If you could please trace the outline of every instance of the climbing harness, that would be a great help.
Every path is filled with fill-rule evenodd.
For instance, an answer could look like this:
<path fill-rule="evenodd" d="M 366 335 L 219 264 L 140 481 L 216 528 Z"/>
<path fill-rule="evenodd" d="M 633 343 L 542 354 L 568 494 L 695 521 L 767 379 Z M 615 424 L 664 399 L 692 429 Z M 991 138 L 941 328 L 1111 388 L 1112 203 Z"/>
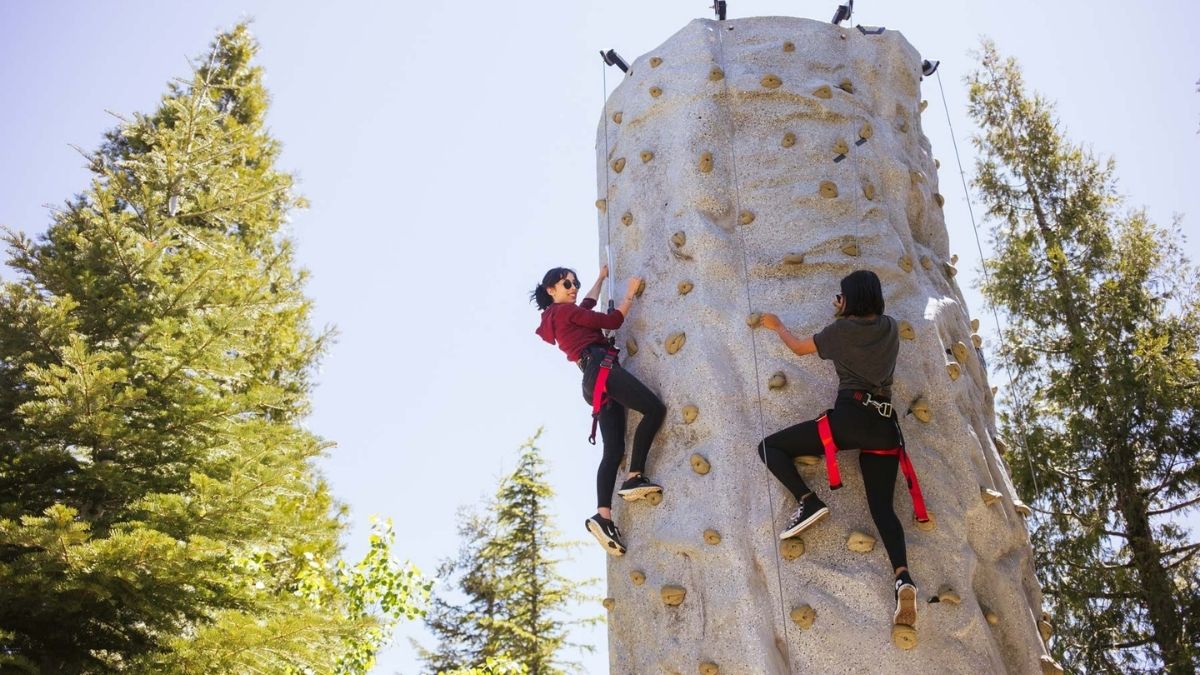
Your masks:
<path fill-rule="evenodd" d="M 607 380 L 619 353 L 619 349 L 609 345 L 600 363 L 592 393 L 592 425 L 588 441 L 591 445 L 595 445 L 600 413 L 603 406 L 608 402 L 607 387 Z M 579 362 L 581 370 L 585 372 L 588 364 L 583 363 L 582 357 Z M 588 360 L 596 358 L 589 354 Z"/>

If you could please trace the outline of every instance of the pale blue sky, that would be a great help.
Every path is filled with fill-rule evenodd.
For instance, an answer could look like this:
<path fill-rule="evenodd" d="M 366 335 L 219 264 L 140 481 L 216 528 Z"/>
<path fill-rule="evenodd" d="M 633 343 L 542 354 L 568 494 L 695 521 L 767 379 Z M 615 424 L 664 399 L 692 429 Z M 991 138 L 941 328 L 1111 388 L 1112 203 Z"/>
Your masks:
<path fill-rule="evenodd" d="M 82 160 L 67 144 L 93 148 L 115 120 L 104 112 L 149 111 L 171 77 L 187 73 L 187 57 L 200 53 L 217 30 L 252 16 L 272 97 L 270 127 L 284 145 L 281 167 L 295 171 L 313 207 L 294 216 L 300 263 L 311 270 L 317 324 L 336 323 L 342 335 L 324 363 L 310 426 L 340 445 L 323 465 L 337 495 L 350 505 L 357 527 L 349 552 L 357 554 L 368 514 L 394 517 L 400 551 L 428 572 L 455 550 L 454 509 L 494 489 L 496 476 L 512 466 L 516 447 L 543 423 L 559 524 L 572 537 L 583 538 L 582 519 L 594 511 L 592 484 L 598 451 L 585 443 L 589 412 L 579 396 L 578 371 L 532 334 L 538 316 L 525 296 L 547 267 L 574 265 L 586 283 L 597 271 L 594 138 L 602 103 L 599 49 L 613 47 L 630 60 L 652 49 L 693 18 L 710 16 L 710 0 L 344 3 L 211 0 L 204 2 L 0 2 L 0 222 L 35 235 L 49 222 L 43 204 L 60 202 L 88 184 Z M 860 0 L 855 21 L 900 30 L 926 57 L 938 60 L 960 146 L 969 172 L 972 154 L 962 78 L 972 65 L 966 53 L 984 33 L 1023 63 L 1028 84 L 1054 99 L 1067 134 L 1118 160 L 1121 191 L 1162 224 L 1180 212 L 1190 233 L 1200 217 L 1200 51 L 1193 31 L 1200 12 L 1191 0 L 1134 4 L 1117 0 L 910 2 Z M 932 103 L 922 122 L 939 159 L 952 250 L 962 257 L 959 277 L 974 315 L 984 316 L 974 285 L 978 260 L 935 79 L 926 79 L 922 96 Z M 730 0 L 730 17 L 795 14 L 828 21 L 837 1 Z M 415 660 L 405 637 L 423 632 L 411 625 L 382 660 L 379 672 L 415 672 Z M 578 577 L 604 575 L 603 553 L 590 545 L 567 570 Z M 587 636 L 599 649 L 584 661 L 589 673 L 607 670 L 603 628 Z M 1200 254 L 1195 240 L 1186 245 L 1194 261 Z"/>

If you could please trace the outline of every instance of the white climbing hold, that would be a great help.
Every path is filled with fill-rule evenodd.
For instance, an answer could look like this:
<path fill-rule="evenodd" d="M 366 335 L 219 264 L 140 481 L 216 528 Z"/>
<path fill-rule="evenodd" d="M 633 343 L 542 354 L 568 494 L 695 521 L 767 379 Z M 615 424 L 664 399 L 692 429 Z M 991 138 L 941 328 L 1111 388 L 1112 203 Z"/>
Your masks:
<path fill-rule="evenodd" d="M 852 531 L 847 540 L 846 546 L 848 550 L 861 553 L 871 552 L 874 548 L 876 540 L 873 536 L 857 531 Z"/>

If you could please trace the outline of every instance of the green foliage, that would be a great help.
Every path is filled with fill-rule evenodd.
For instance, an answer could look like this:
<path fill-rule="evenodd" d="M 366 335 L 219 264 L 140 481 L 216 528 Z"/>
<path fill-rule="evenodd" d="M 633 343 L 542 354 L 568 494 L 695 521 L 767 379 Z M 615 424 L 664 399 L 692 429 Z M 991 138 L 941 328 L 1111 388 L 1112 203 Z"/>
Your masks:
<path fill-rule="evenodd" d="M 89 189 L 68 201 L 38 242 L 9 231 L 10 263 L 19 277 L 0 288 L 0 667 L 46 672 L 365 672 L 395 619 L 416 616 L 426 586 L 413 568 L 392 561 L 390 526 L 376 526 L 366 558 L 351 567 L 338 558 L 343 515 L 311 463 L 330 445 L 303 428 L 314 369 L 330 335 L 309 328 L 310 305 L 284 229 L 289 211 L 305 204 L 292 190 L 293 177 L 274 168 L 280 146 L 263 127 L 268 98 L 252 60 L 257 45 L 243 24 L 217 38 L 189 79 L 172 83 L 154 114 L 136 116 L 108 134 L 100 150 L 86 154 L 93 177 Z"/>
<path fill-rule="evenodd" d="M 994 256 L 984 262 L 989 276 L 982 291 L 1005 315 L 1001 356 L 1012 368 L 1011 396 L 1001 424 L 1015 442 L 1010 464 L 1019 488 L 1040 513 L 1034 533 L 1044 585 L 1059 625 L 1053 650 L 1068 663 L 1086 672 L 1195 672 L 1200 638 L 1200 575 L 1195 557 L 1200 545 L 1180 522 L 1198 503 L 1200 439 L 1200 289 L 1197 272 L 1181 251 L 1179 227 L 1163 228 L 1148 221 L 1143 211 L 1122 212 L 1112 161 L 1103 162 L 1066 139 L 1045 98 L 1027 95 L 1018 65 L 985 41 L 977 70 L 970 75 L 970 112 L 982 131 L 974 140 L 980 154 L 975 182 L 993 222 Z"/>
<path fill-rule="evenodd" d="M 425 623 L 440 641 L 435 651 L 420 650 L 429 673 L 485 672 L 547 675 L 578 667 L 562 659 L 563 648 L 574 647 L 588 651 L 593 647 L 568 642 L 568 630 L 572 625 L 593 624 L 600 619 L 568 620 L 563 614 L 574 603 L 590 599 L 582 590 L 594 581 L 577 582 L 558 573 L 559 554 L 576 546 L 562 542 L 547 509 L 554 493 L 546 481 L 544 461 L 536 444 L 542 430 L 522 446 L 516 469 L 502 480 L 495 497 L 485 502 L 480 512 L 461 511 L 459 533 L 464 544 L 455 558 L 443 562 L 437 577 L 454 585 L 463 602 L 456 603 L 446 597 L 450 589 L 436 593 Z"/>

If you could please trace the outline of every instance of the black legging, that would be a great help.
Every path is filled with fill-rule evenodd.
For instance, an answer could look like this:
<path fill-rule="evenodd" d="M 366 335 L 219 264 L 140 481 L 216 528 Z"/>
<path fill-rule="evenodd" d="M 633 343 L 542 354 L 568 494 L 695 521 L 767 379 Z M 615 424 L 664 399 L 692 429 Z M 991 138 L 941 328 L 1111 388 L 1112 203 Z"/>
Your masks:
<path fill-rule="evenodd" d="M 894 568 L 907 567 L 906 550 L 903 528 L 893 508 L 894 491 L 899 463 L 897 456 L 860 453 L 859 459 L 869 510 Z M 867 407 L 853 400 L 852 394 L 840 391 L 834 409 L 828 415 L 834 442 L 839 450 L 856 449 L 888 449 L 898 447 L 901 441 L 898 423 L 892 418 L 884 418 L 872 407 Z M 811 491 L 797 472 L 793 459 L 801 455 L 824 456 L 824 451 L 814 419 L 791 426 L 768 436 L 759 446 L 759 454 L 775 477 L 780 480 L 798 501 Z"/>
<path fill-rule="evenodd" d="M 666 407 L 657 396 L 618 363 L 614 363 L 607 380 L 608 403 L 600 410 L 599 427 L 603 444 L 603 456 L 597 472 L 596 486 L 598 507 L 610 508 L 619 466 L 625 451 L 626 413 L 628 408 L 640 412 L 643 416 L 635 431 L 629 469 L 632 472 L 642 472 L 652 443 L 665 418 Z M 605 349 L 604 347 L 592 347 L 584 352 L 589 355 L 584 371 L 583 382 L 584 399 L 591 405 L 595 381 Z"/>

